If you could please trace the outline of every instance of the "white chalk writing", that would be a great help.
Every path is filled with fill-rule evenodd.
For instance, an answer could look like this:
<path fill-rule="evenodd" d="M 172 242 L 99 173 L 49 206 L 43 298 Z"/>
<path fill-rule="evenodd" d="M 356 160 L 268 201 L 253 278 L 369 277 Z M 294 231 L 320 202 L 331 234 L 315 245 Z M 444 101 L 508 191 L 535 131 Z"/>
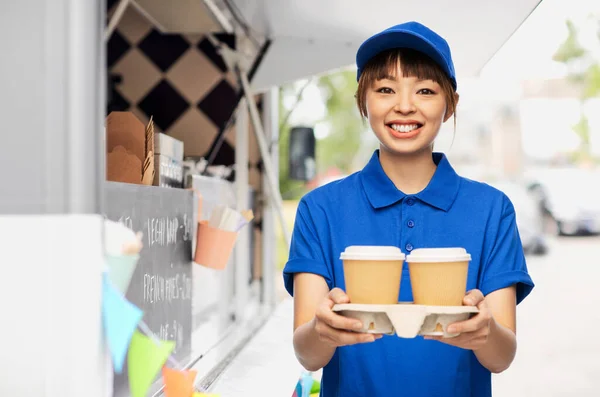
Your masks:
<path fill-rule="evenodd" d="M 188 242 L 191 238 L 193 224 L 189 218 L 188 219 L 187 214 L 183 214 L 183 225 L 179 226 L 184 229 L 183 240 Z"/>
<path fill-rule="evenodd" d="M 143 294 L 145 304 L 146 303 L 171 302 L 175 300 L 191 300 L 192 296 L 192 279 L 185 274 L 179 274 L 179 273 L 174 276 L 166 278 L 162 276 L 158 275 L 145 274 L 144 277 Z"/>
<path fill-rule="evenodd" d="M 118 222 L 122 224 L 128 228 L 133 230 L 133 221 L 131 217 L 129 216 L 123 216 L 119 218 Z"/>
<path fill-rule="evenodd" d="M 148 245 L 152 246 L 157 244 L 163 246 L 174 244 L 177 242 L 177 232 L 179 228 L 179 222 L 177 218 L 152 218 L 148 220 L 147 226 L 148 234 L 147 232 L 148 241 Z"/>
<path fill-rule="evenodd" d="M 159 329 L 158 336 L 161 340 L 170 340 L 175 341 L 175 347 L 173 353 L 177 353 L 178 349 L 182 347 L 183 343 L 184 336 L 184 330 L 182 325 L 175 320 L 169 323 L 161 324 Z"/>

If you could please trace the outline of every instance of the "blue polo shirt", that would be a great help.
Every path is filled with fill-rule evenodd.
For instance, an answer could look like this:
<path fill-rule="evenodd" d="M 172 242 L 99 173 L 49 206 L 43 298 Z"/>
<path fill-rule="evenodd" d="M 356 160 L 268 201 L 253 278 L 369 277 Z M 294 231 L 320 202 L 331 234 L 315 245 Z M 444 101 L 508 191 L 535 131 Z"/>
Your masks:
<path fill-rule="evenodd" d="M 521 302 L 531 291 L 534 285 L 528 273 L 516 223 L 514 207 L 505 194 L 489 185 L 459 177 L 443 154 L 433 153 L 437 168 L 431 181 L 424 190 L 412 196 L 399 191 L 383 171 L 377 150 L 364 169 L 344 179 L 316 189 L 303 197 L 298 206 L 289 258 L 284 270 L 285 287 L 293 296 L 293 274 L 302 272 L 318 274 L 325 279 L 330 289 L 337 287 L 345 289 L 340 253 L 349 245 L 387 245 L 400 247 L 405 254 L 417 248 L 448 247 L 465 247 L 472 257 L 468 272 L 467 290 L 478 288 L 484 295 L 516 284 L 517 302 Z M 473 352 L 422 338 L 406 339 L 391 335 L 371 343 L 340 347 L 323 370 L 321 397 L 375 396 L 442 397 L 491 396 L 491 373 L 478 362 Z M 404 264 L 399 301 L 413 301 L 408 266 Z"/>

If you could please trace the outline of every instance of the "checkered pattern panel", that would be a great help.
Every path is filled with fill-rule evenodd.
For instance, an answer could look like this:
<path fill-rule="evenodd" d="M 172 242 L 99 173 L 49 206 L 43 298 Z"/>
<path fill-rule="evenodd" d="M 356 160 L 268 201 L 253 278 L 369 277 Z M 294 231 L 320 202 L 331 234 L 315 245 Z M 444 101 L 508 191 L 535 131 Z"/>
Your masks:
<path fill-rule="evenodd" d="M 152 115 L 158 130 L 183 141 L 186 156 L 206 156 L 215 142 L 219 129 L 229 118 L 236 107 L 237 81 L 233 73 L 228 71 L 226 65 L 209 40 L 201 35 L 164 35 L 154 29 L 152 25 L 133 8 L 128 8 L 107 45 L 107 64 L 109 75 L 118 76 L 120 81 L 115 87 L 107 111 L 131 111 L 143 122 L 147 122 Z M 251 123 L 249 123 L 249 183 L 258 192 L 262 192 L 262 167 L 259 150 Z M 230 125 L 214 163 L 218 165 L 231 165 L 235 163 L 235 125 Z M 262 219 L 261 200 L 256 203 L 254 229 L 256 241 L 260 242 Z M 217 39 L 235 49 L 235 37 L 225 34 L 216 34 Z M 254 264 L 260 264 L 261 245 L 257 244 L 254 251 Z M 256 265 L 253 271 L 254 278 L 260 278 L 260 266 Z M 115 9 L 116 1 L 108 1 L 109 14 Z M 256 96 L 257 104 L 261 110 L 261 96 Z"/>
<path fill-rule="evenodd" d="M 208 39 L 200 35 L 161 34 L 141 14 L 129 6 L 107 45 L 107 63 L 109 75 L 118 76 L 121 81 L 115 85 L 107 111 L 120 110 L 130 110 L 146 123 L 151 115 L 159 131 L 166 133 L 184 142 L 186 156 L 205 156 L 213 145 L 219 129 L 228 121 L 235 109 L 238 90 L 236 78 L 227 68 L 221 57 Z M 235 157 L 235 131 L 229 130 L 214 164 L 232 165 Z M 252 135 L 250 155 L 251 180 L 260 181 L 260 172 L 258 168 L 259 154 Z M 217 39 L 235 49 L 235 37 L 227 34 L 216 34 Z M 114 4 L 109 3 L 109 13 L 114 10 Z"/>

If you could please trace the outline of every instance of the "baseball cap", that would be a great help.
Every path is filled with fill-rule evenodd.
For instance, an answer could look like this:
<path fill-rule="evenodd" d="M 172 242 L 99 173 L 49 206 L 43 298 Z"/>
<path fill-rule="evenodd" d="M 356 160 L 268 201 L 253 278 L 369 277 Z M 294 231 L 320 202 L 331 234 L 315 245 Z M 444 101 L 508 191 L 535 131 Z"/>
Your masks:
<path fill-rule="evenodd" d="M 368 61 L 378 54 L 384 51 L 395 48 L 407 48 L 415 50 L 425 54 L 435 61 L 449 77 L 455 90 L 457 85 L 454 67 L 449 46 L 446 40 L 430 29 L 420 23 L 412 21 L 394 26 L 372 36 L 362 43 L 357 52 L 356 57 L 356 63 L 358 68 L 357 75 L 357 81 Z"/>

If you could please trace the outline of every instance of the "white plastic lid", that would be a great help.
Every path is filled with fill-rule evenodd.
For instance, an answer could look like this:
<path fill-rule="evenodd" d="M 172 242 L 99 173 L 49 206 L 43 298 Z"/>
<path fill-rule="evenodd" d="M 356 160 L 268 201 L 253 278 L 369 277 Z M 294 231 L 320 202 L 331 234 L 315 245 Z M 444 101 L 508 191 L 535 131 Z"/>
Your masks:
<path fill-rule="evenodd" d="M 407 256 L 406 261 L 413 263 L 440 262 L 456 262 L 471 261 L 471 255 L 467 253 L 465 249 L 456 247 L 458 248 L 425 248 L 415 249 Z"/>
<path fill-rule="evenodd" d="M 404 260 L 405 256 L 398 247 L 390 246 L 349 246 L 341 254 L 340 259 L 343 260 Z"/>

